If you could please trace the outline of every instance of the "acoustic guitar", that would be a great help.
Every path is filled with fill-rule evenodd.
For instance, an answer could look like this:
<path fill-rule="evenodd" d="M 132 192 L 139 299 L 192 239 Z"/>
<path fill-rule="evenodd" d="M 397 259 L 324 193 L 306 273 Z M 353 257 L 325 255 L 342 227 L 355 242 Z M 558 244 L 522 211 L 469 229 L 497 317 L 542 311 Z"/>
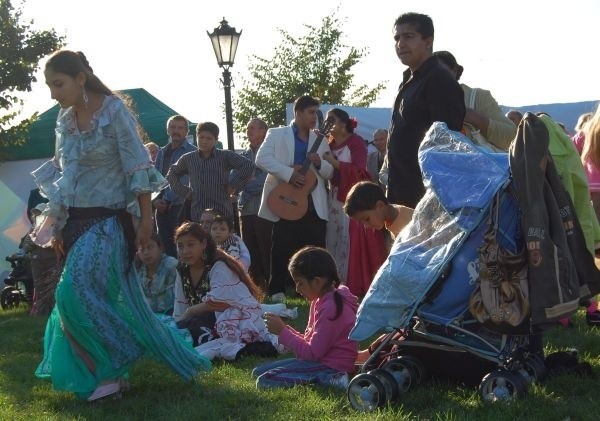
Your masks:
<path fill-rule="evenodd" d="M 334 124 L 333 118 L 330 120 L 325 120 L 319 131 L 318 135 L 307 155 L 307 157 L 301 166 L 294 166 L 305 178 L 305 182 L 302 187 L 298 187 L 286 182 L 282 182 L 271 191 L 267 199 L 267 203 L 271 211 L 276 215 L 285 220 L 297 220 L 303 217 L 306 213 L 308 209 L 308 198 L 312 191 L 317 186 L 317 176 L 314 171 L 309 171 L 311 162 L 308 156 L 317 151 L 324 137 L 329 134 Z"/>

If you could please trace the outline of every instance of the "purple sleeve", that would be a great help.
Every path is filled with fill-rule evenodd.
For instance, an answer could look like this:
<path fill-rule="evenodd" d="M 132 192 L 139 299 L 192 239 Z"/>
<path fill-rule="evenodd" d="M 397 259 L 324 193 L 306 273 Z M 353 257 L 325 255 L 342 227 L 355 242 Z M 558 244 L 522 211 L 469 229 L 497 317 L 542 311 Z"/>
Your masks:
<path fill-rule="evenodd" d="M 279 342 L 292 350 L 298 359 L 320 361 L 327 353 L 331 347 L 333 342 L 337 336 L 336 333 L 335 320 L 330 320 L 335 317 L 335 304 L 333 300 L 326 300 L 319 308 L 315 308 L 314 319 L 314 326 L 308 326 L 306 336 L 295 335 L 287 327 L 280 333 Z"/>

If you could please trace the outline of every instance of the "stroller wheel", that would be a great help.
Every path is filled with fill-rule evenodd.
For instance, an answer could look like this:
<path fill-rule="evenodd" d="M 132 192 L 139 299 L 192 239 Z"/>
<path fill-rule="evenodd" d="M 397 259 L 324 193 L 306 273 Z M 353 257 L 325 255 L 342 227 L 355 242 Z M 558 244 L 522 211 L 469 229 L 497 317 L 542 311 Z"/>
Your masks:
<path fill-rule="evenodd" d="M 516 398 L 524 397 L 527 393 L 528 387 L 527 381 L 518 373 L 502 369 L 491 372 L 484 377 L 481 382 L 479 388 L 479 393 L 483 400 L 491 402 L 512 400 Z"/>
<path fill-rule="evenodd" d="M 347 389 L 347 395 L 352 407 L 356 410 L 368 412 L 384 405 L 386 398 L 386 391 L 384 386 L 380 380 L 375 375 L 363 373 L 354 377 L 350 382 Z"/>
<path fill-rule="evenodd" d="M 385 389 L 387 402 L 393 402 L 397 400 L 399 396 L 399 391 L 398 384 L 396 380 L 392 374 L 388 371 L 380 368 L 372 370 L 367 373 L 373 375 L 382 383 Z"/>
<path fill-rule="evenodd" d="M 539 355 L 531 353 L 524 359 L 523 364 L 523 370 L 527 373 L 527 377 L 533 382 L 539 382 L 543 380 L 546 374 L 546 368 L 545 364 L 543 360 Z"/>
<path fill-rule="evenodd" d="M 427 371 L 422 361 L 417 357 L 410 355 L 400 355 L 396 358 L 399 359 L 410 365 L 412 364 L 413 371 L 415 375 L 414 384 L 419 385 L 425 381 L 427 377 Z"/>
<path fill-rule="evenodd" d="M 413 363 L 399 357 L 386 362 L 382 367 L 382 369 L 387 371 L 392 374 L 397 384 L 398 388 L 400 394 L 406 393 L 411 387 L 417 384 L 417 375 Z"/>
<path fill-rule="evenodd" d="M 21 294 L 19 290 L 15 287 L 11 286 L 6 286 L 0 294 L 0 306 L 5 310 L 15 308 L 20 304 L 21 298 Z"/>

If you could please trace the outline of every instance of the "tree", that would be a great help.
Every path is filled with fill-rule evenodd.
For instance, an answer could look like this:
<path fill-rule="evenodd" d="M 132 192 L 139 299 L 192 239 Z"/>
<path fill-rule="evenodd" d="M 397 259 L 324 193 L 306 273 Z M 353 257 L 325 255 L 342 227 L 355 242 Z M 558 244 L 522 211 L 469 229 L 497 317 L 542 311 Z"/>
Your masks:
<path fill-rule="evenodd" d="M 383 82 L 372 88 L 362 84 L 349 92 L 353 85 L 352 67 L 368 54 L 365 48 L 359 49 L 342 44 L 341 23 L 339 19 L 328 16 L 323 19 L 319 28 L 304 24 L 307 34 L 298 38 L 282 29 L 277 29 L 283 39 L 275 49 L 273 57 L 263 58 L 255 55 L 251 56 L 249 67 L 251 80 L 243 80 L 243 86 L 234 102 L 234 115 L 236 132 L 242 132 L 250 119 L 259 116 L 271 127 L 285 124 L 286 111 L 285 104 L 292 102 L 301 95 L 308 94 L 318 97 L 322 102 L 355 106 L 369 106 L 384 87 Z"/>
<path fill-rule="evenodd" d="M 0 50 L 0 146 L 19 145 L 26 139 L 28 125 L 37 117 L 37 113 L 28 118 L 17 121 L 23 102 L 17 93 L 31 91 L 31 84 L 37 80 L 34 75 L 40 59 L 64 45 L 64 38 L 57 35 L 54 30 L 45 30 L 41 31 L 31 29 L 32 21 L 25 23 L 21 23 L 21 9 L 13 9 L 10 0 L 0 0 L 0 36 L 2 43 Z"/>

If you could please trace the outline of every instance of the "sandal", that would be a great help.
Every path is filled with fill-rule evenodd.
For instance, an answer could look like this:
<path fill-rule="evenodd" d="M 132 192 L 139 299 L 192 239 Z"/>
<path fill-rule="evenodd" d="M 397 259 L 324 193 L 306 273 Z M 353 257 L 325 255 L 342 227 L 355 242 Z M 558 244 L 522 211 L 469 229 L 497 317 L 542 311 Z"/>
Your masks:
<path fill-rule="evenodd" d="M 91 402 L 111 396 L 118 398 L 121 396 L 121 382 L 119 381 L 103 384 L 97 387 L 93 393 L 87 399 L 88 402 Z"/>

